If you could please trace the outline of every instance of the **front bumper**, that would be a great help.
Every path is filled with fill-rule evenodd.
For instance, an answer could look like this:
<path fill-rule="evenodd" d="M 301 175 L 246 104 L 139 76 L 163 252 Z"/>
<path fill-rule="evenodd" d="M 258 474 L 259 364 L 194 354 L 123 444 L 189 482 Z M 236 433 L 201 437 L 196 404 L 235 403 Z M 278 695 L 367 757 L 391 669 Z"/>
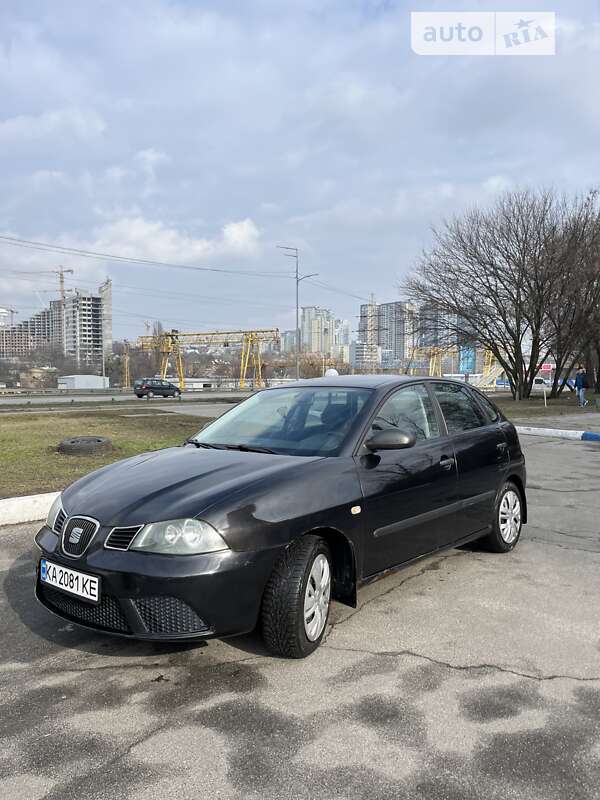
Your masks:
<path fill-rule="evenodd" d="M 253 630 L 257 622 L 264 588 L 279 554 L 278 550 L 243 552 L 226 551 L 196 556 L 168 556 L 130 551 L 122 552 L 98 548 L 77 559 L 65 557 L 60 550 L 58 537 L 45 525 L 35 537 L 44 559 L 99 577 L 101 584 L 101 602 L 95 605 L 42 583 L 39 574 L 39 558 L 36 571 L 36 597 L 48 610 L 73 623 L 104 632 L 136 639 L 171 641 L 237 635 Z"/>

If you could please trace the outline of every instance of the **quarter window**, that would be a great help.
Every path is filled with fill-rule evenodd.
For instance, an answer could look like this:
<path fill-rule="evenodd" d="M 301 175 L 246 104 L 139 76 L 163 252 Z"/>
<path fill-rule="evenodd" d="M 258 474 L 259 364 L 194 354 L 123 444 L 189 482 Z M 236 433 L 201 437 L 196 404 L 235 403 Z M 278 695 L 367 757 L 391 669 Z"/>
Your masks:
<path fill-rule="evenodd" d="M 434 390 L 438 401 L 440 405 L 445 419 L 449 434 L 453 434 L 478 428 L 489 423 L 483 412 L 465 388 L 454 384 L 435 383 Z"/>
<path fill-rule="evenodd" d="M 395 428 L 414 435 L 418 441 L 434 438 L 440 435 L 437 420 L 429 394 L 423 384 L 417 384 L 408 386 L 397 391 L 383 403 L 371 425 L 371 430 L 375 431 Z"/>
<path fill-rule="evenodd" d="M 476 393 L 476 398 L 483 411 L 486 418 L 486 422 L 489 423 L 497 422 L 499 418 L 499 414 L 496 408 L 485 395 L 479 392 Z"/>

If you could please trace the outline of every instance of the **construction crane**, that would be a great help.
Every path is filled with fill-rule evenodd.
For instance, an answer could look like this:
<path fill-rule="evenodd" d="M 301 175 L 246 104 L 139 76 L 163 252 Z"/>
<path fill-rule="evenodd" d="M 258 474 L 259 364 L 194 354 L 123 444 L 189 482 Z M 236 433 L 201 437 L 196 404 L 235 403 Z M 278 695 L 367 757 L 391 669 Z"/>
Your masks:
<path fill-rule="evenodd" d="M 484 354 L 484 361 L 483 372 L 481 376 L 471 383 L 478 388 L 490 390 L 495 389 L 497 380 L 503 376 L 504 372 L 504 368 L 497 360 L 494 354 L 488 348 Z"/>
<path fill-rule="evenodd" d="M 31 275 L 50 274 L 55 274 L 59 275 L 59 292 L 64 306 L 65 296 L 66 298 L 65 282 L 64 278 L 65 274 L 74 274 L 74 269 L 66 269 L 61 266 L 57 269 L 29 271 L 21 272 L 19 274 Z"/>
<path fill-rule="evenodd" d="M 262 345 L 269 343 L 279 343 L 279 329 L 258 329 L 256 330 L 245 330 L 184 333 L 174 330 L 155 335 L 138 337 L 138 347 L 144 351 L 160 352 L 161 356 L 160 374 L 162 379 L 166 378 L 171 356 L 178 375 L 180 389 L 185 390 L 185 375 L 183 353 L 185 347 L 193 345 L 228 347 L 234 345 L 241 346 L 241 360 L 239 380 L 240 388 L 246 388 L 249 369 L 252 365 L 253 375 L 253 386 L 263 387 L 261 349 Z"/>

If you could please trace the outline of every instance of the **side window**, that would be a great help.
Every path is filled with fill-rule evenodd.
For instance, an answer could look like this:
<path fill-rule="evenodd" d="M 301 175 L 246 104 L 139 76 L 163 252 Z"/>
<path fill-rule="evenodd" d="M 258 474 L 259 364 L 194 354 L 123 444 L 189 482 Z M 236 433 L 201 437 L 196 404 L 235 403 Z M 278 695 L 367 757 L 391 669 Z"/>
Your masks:
<path fill-rule="evenodd" d="M 434 390 L 438 401 L 441 407 L 447 426 L 449 434 L 454 434 L 478 428 L 489 423 L 483 412 L 465 388 L 454 384 L 435 383 Z"/>
<path fill-rule="evenodd" d="M 373 421 L 371 427 L 372 431 L 396 428 L 415 435 L 417 441 L 434 438 L 440 435 L 437 420 L 430 397 L 424 385 L 418 384 L 408 386 L 397 391 L 384 402 Z"/>

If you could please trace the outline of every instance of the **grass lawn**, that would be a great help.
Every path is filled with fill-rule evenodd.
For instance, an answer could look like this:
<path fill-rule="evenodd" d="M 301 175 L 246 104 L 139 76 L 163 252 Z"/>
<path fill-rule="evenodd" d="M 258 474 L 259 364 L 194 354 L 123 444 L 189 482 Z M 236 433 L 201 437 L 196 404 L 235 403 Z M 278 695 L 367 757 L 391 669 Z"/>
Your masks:
<path fill-rule="evenodd" d="M 490 397 L 496 404 L 509 418 L 521 418 L 551 416 L 560 416 L 570 414 L 579 414 L 583 415 L 600 410 L 596 406 L 596 398 L 600 399 L 600 395 L 596 395 L 590 392 L 586 392 L 589 403 L 585 408 L 580 408 L 575 395 L 565 391 L 558 399 L 548 399 L 548 406 L 544 406 L 543 395 L 535 395 L 526 400 L 514 401 L 508 393 L 500 393 L 490 394 Z"/>
<path fill-rule="evenodd" d="M 81 412 L 63 413 L 21 414 L 0 413 L 0 498 L 60 490 L 79 477 L 108 463 L 142 452 L 179 444 L 200 429 L 208 419 L 177 414 L 161 415 L 150 414 L 133 417 L 124 417 L 128 410 L 88 411 L 82 408 Z M 110 453 L 88 456 L 75 456 L 58 453 L 55 448 L 63 439 L 78 435 L 91 435 L 108 436 L 116 449 Z"/>

